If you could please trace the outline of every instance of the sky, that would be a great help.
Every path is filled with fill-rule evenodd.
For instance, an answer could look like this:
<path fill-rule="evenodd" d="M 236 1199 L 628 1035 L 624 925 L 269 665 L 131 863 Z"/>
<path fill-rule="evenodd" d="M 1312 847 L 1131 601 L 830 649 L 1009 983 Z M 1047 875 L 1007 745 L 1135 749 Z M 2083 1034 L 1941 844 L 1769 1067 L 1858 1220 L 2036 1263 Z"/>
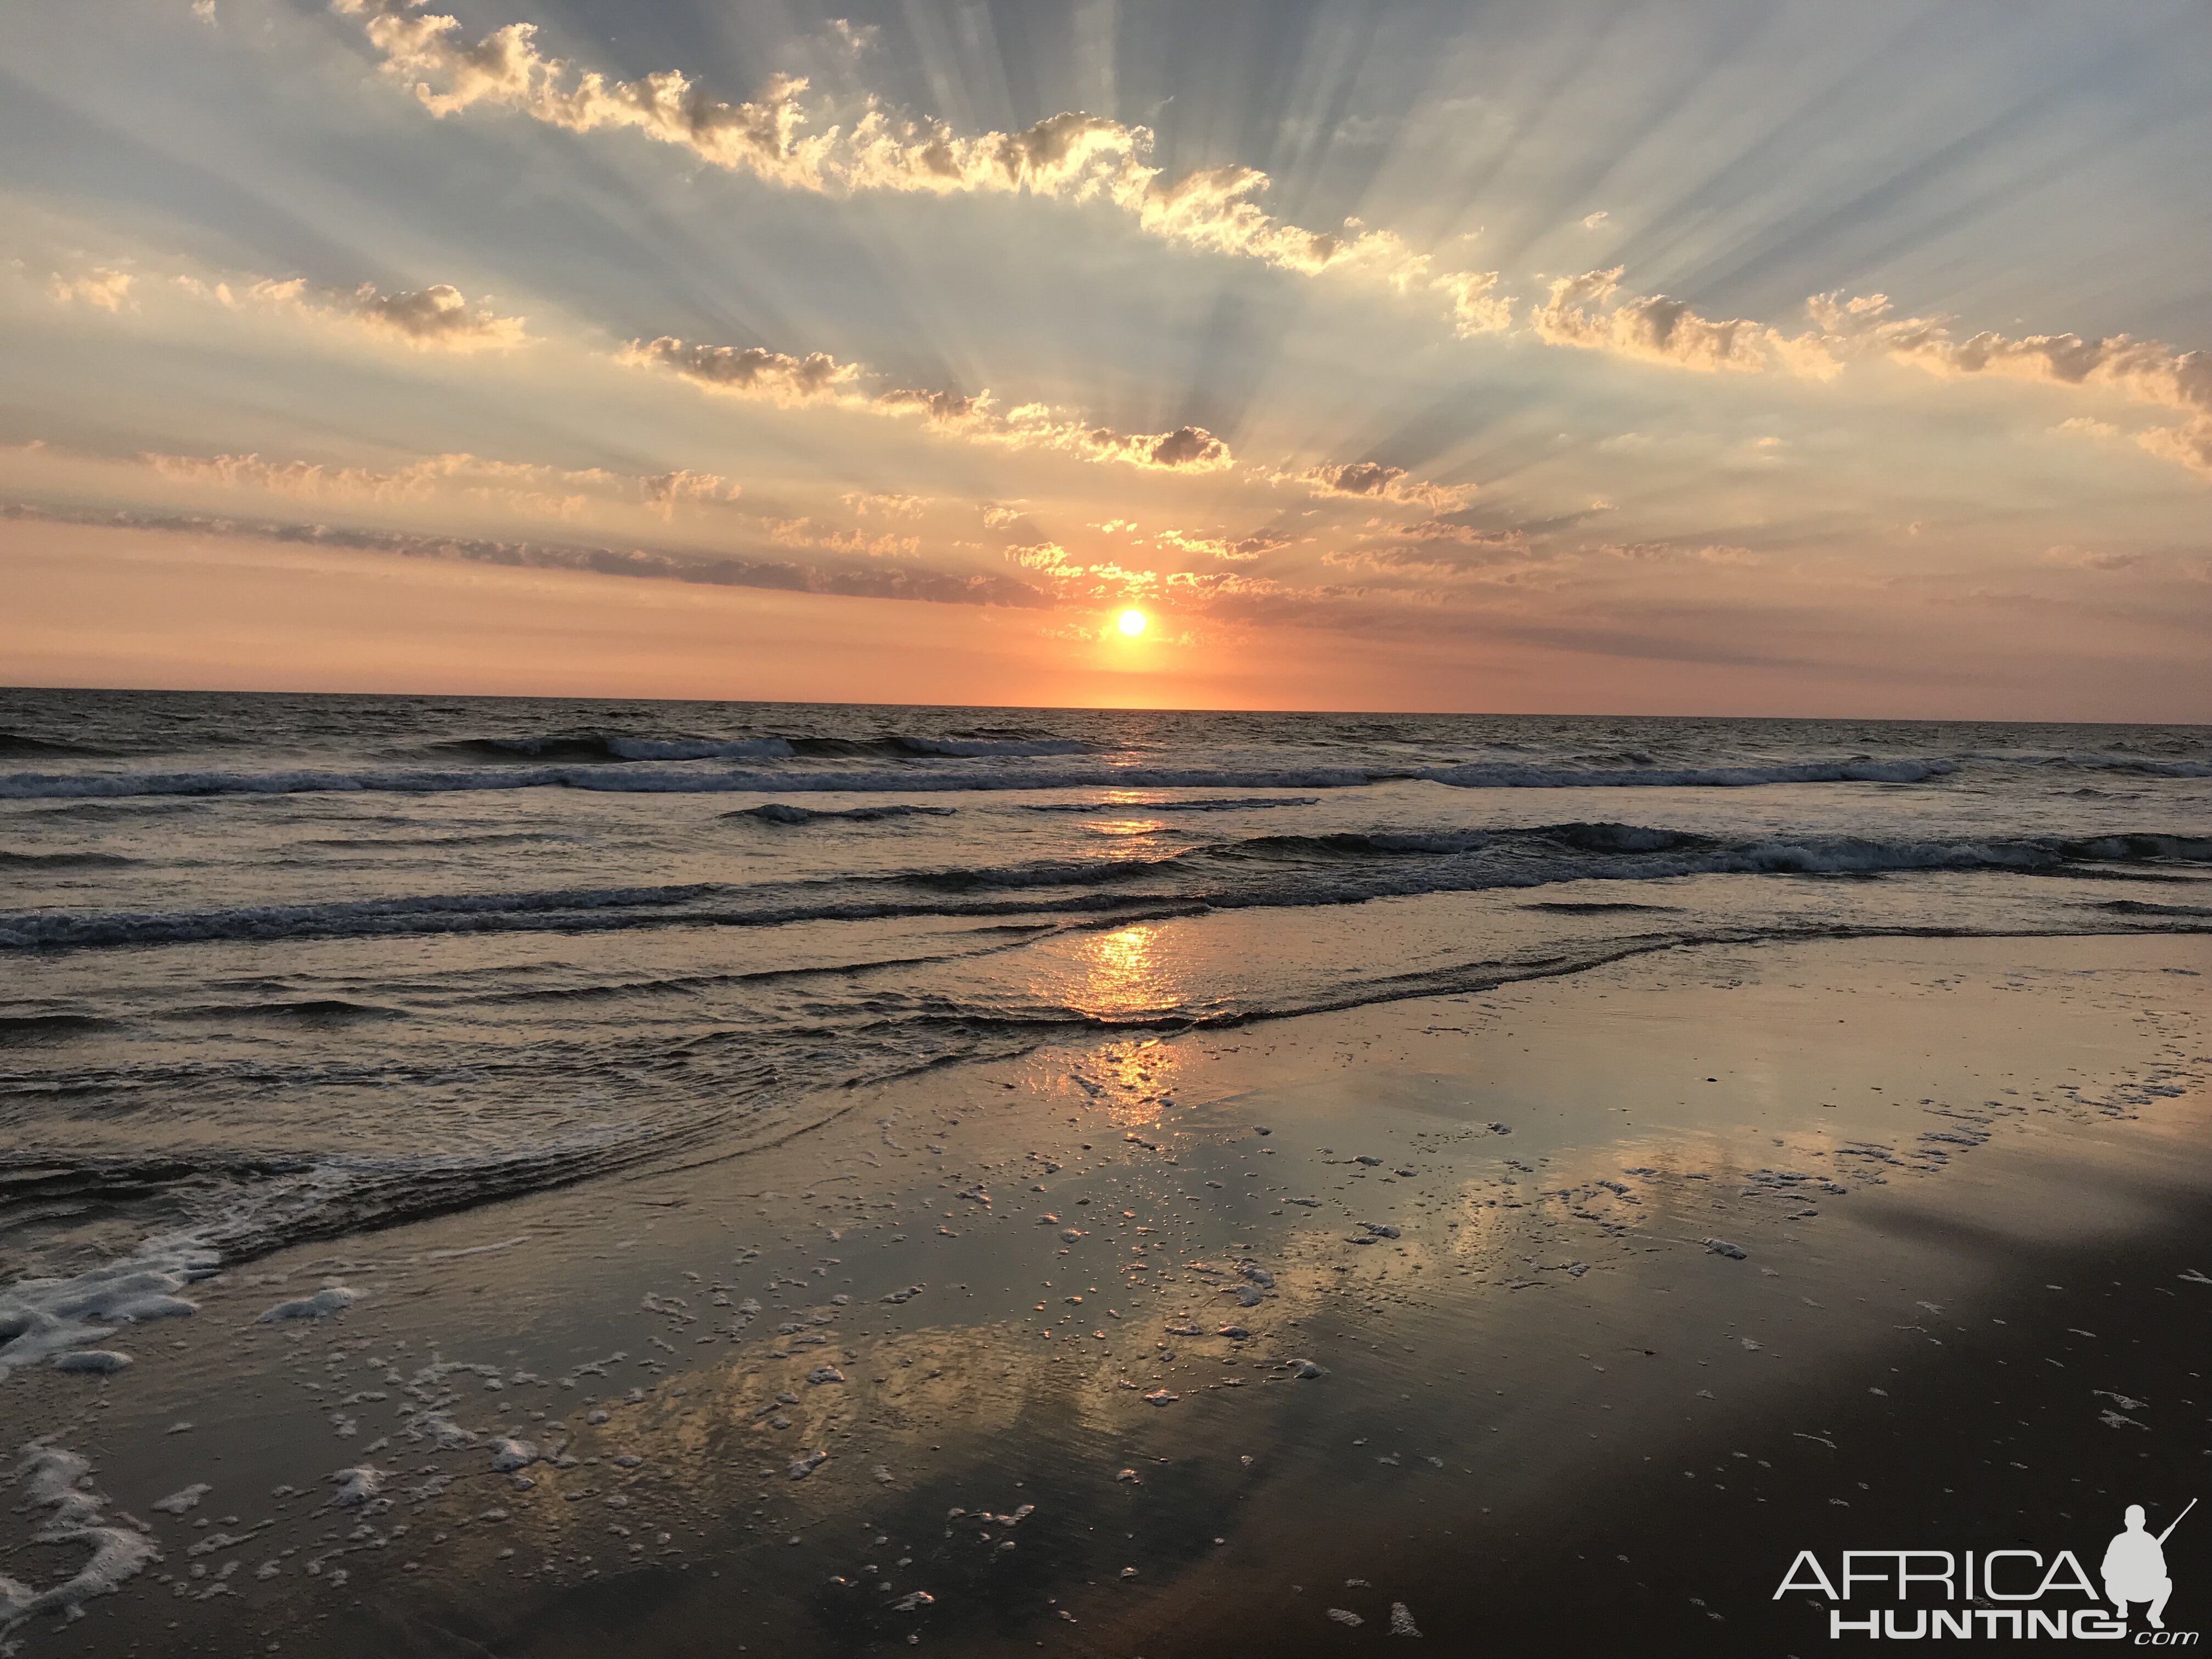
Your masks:
<path fill-rule="evenodd" d="M 11 10 L 0 47 L 0 682 L 39 684 L 1065 705 L 2212 720 L 2212 11 L 2187 3 L 1656 4 L 964 3 L 701 5 L 689 0 L 90 0 Z"/>

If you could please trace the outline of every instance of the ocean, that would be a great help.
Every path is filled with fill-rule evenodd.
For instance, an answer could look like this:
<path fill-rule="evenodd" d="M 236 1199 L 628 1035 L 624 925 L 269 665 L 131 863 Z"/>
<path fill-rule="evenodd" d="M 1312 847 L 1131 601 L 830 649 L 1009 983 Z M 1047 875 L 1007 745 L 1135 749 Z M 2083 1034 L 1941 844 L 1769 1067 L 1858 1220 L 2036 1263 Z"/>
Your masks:
<path fill-rule="evenodd" d="M 2190 900 L 2212 854 L 2212 729 L 1814 720 L 1185 713 L 522 699 L 16 690 L 0 696 L 0 1372 L 82 1340 L 85 1276 L 143 1271 L 155 1292 L 278 1248 L 623 1171 L 740 1156 L 857 1087 L 965 1060 L 1492 987 L 1698 944 L 1919 933 L 1966 936 L 2203 932 L 2212 908 Z"/>

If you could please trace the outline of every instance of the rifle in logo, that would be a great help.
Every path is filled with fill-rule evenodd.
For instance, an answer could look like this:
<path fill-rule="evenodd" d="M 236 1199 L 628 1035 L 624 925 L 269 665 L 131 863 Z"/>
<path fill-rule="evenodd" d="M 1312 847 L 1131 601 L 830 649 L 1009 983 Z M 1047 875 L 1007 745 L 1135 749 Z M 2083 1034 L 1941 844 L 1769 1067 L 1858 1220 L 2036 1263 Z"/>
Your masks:
<path fill-rule="evenodd" d="M 2172 1590 L 2163 1553 L 2163 1544 L 2197 1502 L 2193 1497 L 2166 1529 L 2154 1537 L 2146 1531 L 2146 1511 L 2142 1504 L 2130 1504 L 2124 1513 L 2124 1530 L 2112 1538 L 2103 1559 L 2101 1575 L 2106 1595 L 2121 1620 L 2125 1620 L 2130 1602 L 2148 1602 L 2148 1622 L 2153 1629 L 2164 1629 L 2162 1613 Z"/>

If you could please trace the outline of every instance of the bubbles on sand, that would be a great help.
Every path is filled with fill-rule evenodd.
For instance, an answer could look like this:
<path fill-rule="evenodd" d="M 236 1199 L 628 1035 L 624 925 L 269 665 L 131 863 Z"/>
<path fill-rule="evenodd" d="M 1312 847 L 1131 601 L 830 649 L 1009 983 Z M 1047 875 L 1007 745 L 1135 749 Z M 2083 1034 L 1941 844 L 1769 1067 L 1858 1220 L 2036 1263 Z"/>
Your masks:
<path fill-rule="evenodd" d="M 382 1491 L 386 1478 L 384 1473 L 370 1466 L 362 1465 L 336 1471 L 327 1478 L 338 1488 L 330 1502 L 340 1507 L 354 1508 L 367 1504 Z"/>
<path fill-rule="evenodd" d="M 131 1364 L 125 1354 L 92 1346 L 125 1327 L 194 1314 L 198 1304 L 177 1294 L 193 1281 L 213 1275 L 220 1261 L 216 1252 L 191 1239 L 155 1239 L 117 1261 L 66 1277 L 25 1279 L 0 1291 L 0 1381 L 26 1365 L 52 1358 L 62 1370 L 106 1375 Z"/>
<path fill-rule="evenodd" d="M 364 1293 L 343 1285 L 328 1286 L 308 1297 L 284 1301 L 272 1306 L 259 1316 L 258 1322 L 269 1323 L 303 1319 L 320 1319 L 342 1311 L 360 1299 Z"/>
<path fill-rule="evenodd" d="M 12 1478 L 23 1490 L 22 1507 L 33 1512 L 48 1511 L 33 1535 L 37 1544 L 86 1546 L 92 1553 L 72 1574 L 40 1591 L 6 1576 L 0 1576 L 0 1638 L 32 1617 L 58 1613 L 71 1620 L 83 1616 L 85 1601 L 113 1592 L 161 1555 L 155 1541 L 143 1531 L 107 1524 L 105 1498 L 89 1488 L 90 1464 L 83 1455 L 34 1441 L 24 1447 Z"/>

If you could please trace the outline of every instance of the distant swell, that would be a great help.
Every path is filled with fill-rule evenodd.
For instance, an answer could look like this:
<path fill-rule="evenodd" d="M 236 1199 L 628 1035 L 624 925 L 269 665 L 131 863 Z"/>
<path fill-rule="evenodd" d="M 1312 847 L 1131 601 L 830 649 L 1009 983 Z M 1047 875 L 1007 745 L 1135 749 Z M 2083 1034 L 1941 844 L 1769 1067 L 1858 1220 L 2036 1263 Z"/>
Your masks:
<path fill-rule="evenodd" d="M 796 751 L 782 738 L 715 739 L 678 737 L 657 739 L 585 732 L 510 738 L 478 738 L 441 741 L 426 745 L 428 753 L 495 760 L 532 760 L 610 763 L 641 760 L 761 759 L 787 758 Z"/>
<path fill-rule="evenodd" d="M 83 852 L 42 854 L 26 854 L 0 850 L 0 870 L 53 870 L 127 867 L 139 861 L 122 855 Z"/>
<path fill-rule="evenodd" d="M 1693 875 L 1868 875 L 1913 871 L 1995 871 L 2049 875 L 2110 863 L 2212 863 L 2212 838 L 2137 833 L 2072 840 L 2051 837 L 1888 842 L 1848 837 L 1738 841 L 1628 824 L 1572 823 L 1534 829 L 1427 831 L 1391 830 L 1260 837 L 1192 847 L 1169 855 L 918 869 L 881 875 L 734 886 L 705 884 L 430 895 L 185 912 L 33 912 L 0 915 L 0 948 L 71 947 L 499 932 L 592 932 L 643 927 L 742 927 L 933 915 L 972 917 L 1117 912 L 1144 906 L 1162 912 L 1354 903 L 1371 899 L 1596 880 L 1652 880 Z"/>
<path fill-rule="evenodd" d="M 0 1045 L 56 1041 L 112 1029 L 113 1022 L 91 1016 L 70 1013 L 0 1017 Z"/>
<path fill-rule="evenodd" d="M 2171 778 L 2212 778 L 2212 762 L 2192 760 L 2163 760 L 2134 756 L 2084 753 L 2039 756 L 1987 755 L 1972 757 L 2014 764 L 2061 767 L 2095 771 L 2111 771 Z"/>
<path fill-rule="evenodd" d="M 1340 789 L 1396 780 L 1425 781 L 1462 788 L 1737 787 L 1812 782 L 1915 783 L 1950 773 L 1956 763 L 1934 758 L 1883 762 L 1861 760 L 1767 767 L 1612 770 L 1482 765 L 1425 769 L 1317 769 L 1252 771 L 1151 769 L 956 769 L 842 773 L 678 772 L 607 766 L 544 766 L 500 770 L 246 773 L 209 772 L 86 775 L 0 773 L 0 799 L 368 792 L 434 793 L 554 787 L 635 793 L 896 793 L 1033 790 L 1083 787 L 1154 788 Z"/>
<path fill-rule="evenodd" d="M 1317 796 L 1249 796 L 1246 797 L 1160 800 L 1025 804 L 1024 810 L 1036 812 L 1097 814 L 1113 812 L 1190 812 L 1300 807 L 1319 804 Z"/>
<path fill-rule="evenodd" d="M 433 742 L 421 752 L 497 761 L 537 761 L 601 763 L 744 759 L 918 757 L 978 758 L 1063 756 L 1087 752 L 1089 745 L 1077 739 L 969 738 L 898 733 L 856 738 L 776 735 L 729 738 L 680 734 L 649 737 L 586 730 L 511 737 L 471 738 Z"/>
<path fill-rule="evenodd" d="M 1024 739 L 998 740 L 910 736 L 900 736 L 894 740 L 902 748 L 916 754 L 958 757 L 1066 756 L 1087 752 L 1089 744 L 1072 739 Z"/>
<path fill-rule="evenodd" d="M 96 757 L 112 752 L 94 746 L 54 739 L 33 738 L 24 734 L 0 730 L 0 758 L 26 758 L 82 757 Z"/>
<path fill-rule="evenodd" d="M 726 819 L 751 819 L 783 825 L 802 825 L 820 821 L 870 822 L 918 816 L 951 816 L 957 809 L 902 804 L 888 804 L 842 810 L 804 808 L 777 801 L 721 815 Z"/>
<path fill-rule="evenodd" d="M 179 1019 L 231 1020 L 242 1018 L 292 1020 L 311 1024 L 337 1024 L 401 1018 L 399 1009 L 353 1002 L 340 999 L 323 998 L 228 1004 L 210 1004 L 178 1009 L 167 1017 Z"/>

